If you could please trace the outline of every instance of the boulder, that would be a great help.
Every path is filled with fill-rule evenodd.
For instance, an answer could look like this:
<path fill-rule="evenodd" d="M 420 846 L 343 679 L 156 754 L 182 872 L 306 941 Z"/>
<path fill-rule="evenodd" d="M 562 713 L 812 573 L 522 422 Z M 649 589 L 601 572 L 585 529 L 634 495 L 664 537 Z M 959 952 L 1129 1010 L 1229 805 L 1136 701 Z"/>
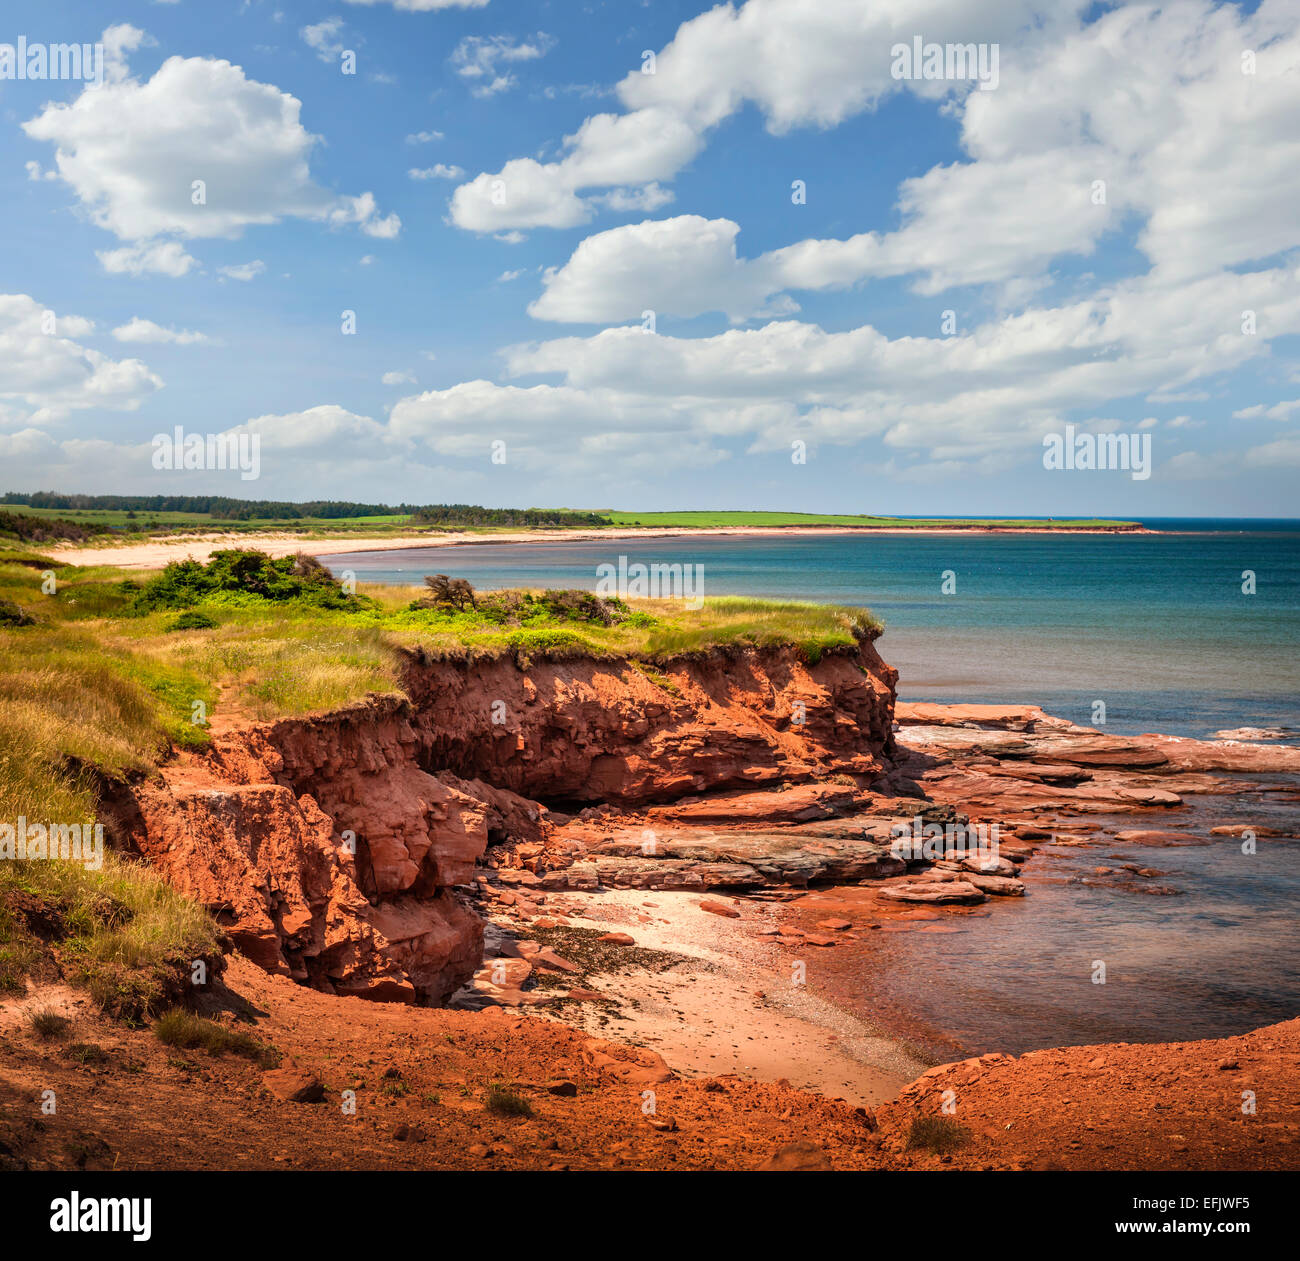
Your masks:
<path fill-rule="evenodd" d="M 973 883 L 966 881 L 925 881 L 901 884 L 882 888 L 879 892 L 881 897 L 894 901 L 927 904 L 976 904 L 987 900 L 987 895 Z"/>
<path fill-rule="evenodd" d="M 1025 886 L 1019 879 L 993 875 L 993 876 L 971 873 L 967 878 L 967 882 L 983 892 L 996 896 L 1024 896 L 1026 891 Z"/>
<path fill-rule="evenodd" d="M 730 918 L 740 918 L 740 912 L 730 905 L 713 900 L 705 899 L 699 903 L 700 909 L 713 914 Z"/>
<path fill-rule="evenodd" d="M 777 1149 L 758 1167 L 759 1171 L 793 1172 L 800 1171 L 829 1171 L 833 1169 L 830 1158 L 822 1148 L 807 1140 L 798 1140 Z"/>
<path fill-rule="evenodd" d="M 639 1085 L 655 1085 L 671 1080 L 673 1075 L 662 1056 L 646 1048 L 600 1039 L 590 1039 L 582 1045 L 582 1057 L 588 1065 L 630 1084 Z"/>
<path fill-rule="evenodd" d="M 325 1097 L 325 1085 L 313 1074 L 289 1065 L 264 1072 L 262 1080 L 264 1087 L 280 1101 L 295 1103 L 316 1103 Z"/>

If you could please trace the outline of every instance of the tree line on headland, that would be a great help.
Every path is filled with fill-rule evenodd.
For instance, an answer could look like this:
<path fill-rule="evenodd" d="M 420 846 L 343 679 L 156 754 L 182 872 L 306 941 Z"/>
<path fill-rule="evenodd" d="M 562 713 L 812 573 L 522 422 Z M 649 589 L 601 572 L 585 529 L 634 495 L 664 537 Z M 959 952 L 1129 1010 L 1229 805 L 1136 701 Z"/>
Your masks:
<path fill-rule="evenodd" d="M 60 511 L 115 511 L 139 513 L 200 513 L 219 520 L 337 520 L 374 517 L 409 517 L 412 524 L 459 526 L 598 526 L 610 524 L 607 518 L 597 513 L 552 509 L 490 508 L 464 504 L 438 505 L 392 505 L 331 500 L 296 503 L 281 501 L 245 500 L 216 496 L 142 495 L 92 495 L 51 492 L 21 493 L 10 492 L 0 497 L 0 504 Z"/>

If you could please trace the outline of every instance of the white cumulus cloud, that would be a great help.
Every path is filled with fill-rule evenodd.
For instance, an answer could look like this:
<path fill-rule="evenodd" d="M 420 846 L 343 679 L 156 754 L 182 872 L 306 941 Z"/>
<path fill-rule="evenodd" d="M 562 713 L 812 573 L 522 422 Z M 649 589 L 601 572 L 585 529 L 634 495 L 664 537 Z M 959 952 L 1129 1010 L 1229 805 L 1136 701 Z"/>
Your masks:
<path fill-rule="evenodd" d="M 279 88 L 248 78 L 241 67 L 213 58 L 172 56 L 147 81 L 131 77 L 123 57 L 141 34 L 132 27 L 133 37 L 117 44 L 123 50 L 110 81 L 86 87 L 71 103 L 51 103 L 22 126 L 30 138 L 54 144 L 58 175 L 73 190 L 93 221 L 139 252 L 138 259 L 113 250 L 104 265 L 118 271 L 164 270 L 149 263 L 171 250 L 171 275 L 184 274 L 176 264 L 178 240 L 239 237 L 247 228 L 295 218 L 356 225 L 371 236 L 395 237 L 401 225 L 396 215 L 380 216 L 372 193 L 342 197 L 319 186 L 311 177 L 310 158 L 319 140 L 301 125 L 301 102 Z"/>
<path fill-rule="evenodd" d="M 206 335 L 196 331 L 164 327 L 152 321 L 138 316 L 112 330 L 112 336 L 120 342 L 188 345 L 208 343 L 211 339 Z"/>
<path fill-rule="evenodd" d="M 460 179 L 464 174 L 464 170 L 459 166 L 440 163 L 428 168 L 412 168 L 408 170 L 408 177 L 417 181 L 425 181 L 435 179 Z"/>
<path fill-rule="evenodd" d="M 219 274 L 227 278 L 245 282 L 251 281 L 266 270 L 266 265 L 261 259 L 255 259 L 246 263 L 229 265 L 218 268 Z"/>
<path fill-rule="evenodd" d="M 555 44 L 554 38 L 542 32 L 520 42 L 507 35 L 464 37 L 453 51 L 450 60 L 458 75 L 470 83 L 472 94 L 481 97 L 493 95 L 516 86 L 517 79 L 509 66 L 543 57 Z"/>
<path fill-rule="evenodd" d="M 927 0 L 925 6 L 866 4 L 861 0 L 748 0 L 743 5 L 721 4 L 682 24 L 667 47 L 657 53 L 653 66 L 640 60 L 617 85 L 624 112 L 593 115 L 564 141 L 564 155 L 552 162 L 513 158 L 498 173 L 484 173 L 457 189 L 450 208 L 455 225 L 477 232 L 534 227 L 570 227 L 589 221 L 596 205 L 578 195 L 587 189 L 637 186 L 669 181 L 704 148 L 710 131 L 749 104 L 756 106 L 775 135 L 800 127 L 829 127 L 875 105 L 888 94 L 906 89 L 934 99 L 970 89 L 971 83 L 895 79 L 891 72 L 891 47 L 897 42 L 910 42 L 918 32 L 941 32 L 945 41 L 1006 44 L 1017 35 L 1034 46 L 1050 46 L 1085 6 L 1081 0 Z M 503 182 L 508 192 L 503 202 L 498 184 Z"/>
<path fill-rule="evenodd" d="M 0 415 L 6 429 L 61 420 L 71 412 L 88 409 L 133 410 L 163 385 L 163 381 L 138 359 L 115 360 L 78 342 L 94 330 L 89 320 L 48 310 L 26 294 L 0 295 Z"/>

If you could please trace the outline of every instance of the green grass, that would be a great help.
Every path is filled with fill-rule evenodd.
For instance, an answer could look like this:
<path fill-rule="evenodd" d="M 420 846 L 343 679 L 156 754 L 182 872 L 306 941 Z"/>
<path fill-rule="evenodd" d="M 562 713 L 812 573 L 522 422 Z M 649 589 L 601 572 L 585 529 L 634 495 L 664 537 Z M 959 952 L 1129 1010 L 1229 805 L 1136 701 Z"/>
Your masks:
<path fill-rule="evenodd" d="M 153 766 L 171 744 L 193 746 L 207 739 L 190 721 L 192 700 L 213 704 L 217 695 L 208 677 L 161 657 L 132 651 L 89 626 L 65 623 L 25 628 L 0 638 L 0 819 L 79 820 L 93 812 L 91 765 L 110 775 Z"/>
<path fill-rule="evenodd" d="M 182 1049 L 203 1049 L 215 1056 L 231 1053 L 253 1060 L 265 1068 L 275 1068 L 281 1060 L 279 1052 L 249 1034 L 201 1017 L 183 1009 L 177 1008 L 167 1012 L 158 1019 L 153 1028 L 155 1036 L 166 1045 Z"/>
<path fill-rule="evenodd" d="M 827 651 L 852 648 L 860 638 L 873 637 L 883 629 L 883 623 L 864 608 L 797 601 L 776 601 L 729 596 L 706 599 L 699 610 L 690 614 L 683 611 L 661 619 L 647 634 L 645 652 L 654 660 L 665 661 L 688 654 L 707 651 L 718 645 L 743 643 L 761 647 L 794 644 L 807 662 L 815 664 Z"/>
<path fill-rule="evenodd" d="M 906 1146 L 908 1150 L 924 1149 L 940 1155 L 949 1153 L 965 1145 L 971 1138 L 970 1132 L 949 1117 L 928 1115 L 915 1118 L 910 1125 Z"/>
<path fill-rule="evenodd" d="M 483 1106 L 488 1110 L 501 1116 L 517 1116 L 528 1117 L 533 1115 L 533 1108 L 529 1101 L 505 1085 L 498 1083 L 493 1083 L 488 1086 Z"/>
<path fill-rule="evenodd" d="M 202 958 L 211 966 L 221 952 L 220 931 L 203 909 L 180 894 L 148 868 L 105 849 L 102 869 L 95 871 L 73 861 L 11 861 L 0 863 L 0 992 L 23 994 L 29 974 L 54 973 L 87 987 L 105 1012 L 132 1021 L 140 1021 L 177 1002 L 187 991 L 192 961 Z"/>
<path fill-rule="evenodd" d="M 851 514 L 821 514 L 763 511 L 718 511 L 610 512 L 606 514 L 612 525 L 675 528 L 711 528 L 731 526 L 747 526 L 777 528 L 798 526 L 845 527 L 904 529 L 922 528 L 931 529 L 975 527 L 996 528 L 1084 528 L 1091 529 L 1135 526 L 1134 522 L 1104 519 L 1032 518 L 937 518 L 923 519 Z"/>

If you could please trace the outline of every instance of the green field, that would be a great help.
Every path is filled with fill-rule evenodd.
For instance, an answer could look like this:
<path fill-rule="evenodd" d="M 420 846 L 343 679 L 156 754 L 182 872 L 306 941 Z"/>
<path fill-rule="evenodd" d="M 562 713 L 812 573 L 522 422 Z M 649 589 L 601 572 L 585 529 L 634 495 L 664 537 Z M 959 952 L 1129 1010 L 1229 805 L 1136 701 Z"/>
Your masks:
<path fill-rule="evenodd" d="M 1133 527 L 1138 523 L 1104 519 L 1040 518 L 1003 519 L 999 518 L 931 518 L 927 519 L 845 514 L 814 514 L 760 511 L 695 511 L 631 512 L 613 511 L 606 514 L 612 525 L 678 528 L 712 528 L 730 526 L 749 526 L 777 528 L 801 526 L 879 528 L 898 529 L 983 527 L 988 528 L 1077 528 L 1099 529 Z"/>
<path fill-rule="evenodd" d="M 208 513 L 141 510 L 133 513 L 118 509 L 55 509 L 12 504 L 7 510 L 18 514 L 74 521 L 79 523 L 104 525 L 125 533 L 150 533 L 156 529 L 249 532 L 285 529 L 318 530 L 380 530 L 410 522 L 410 514 L 394 514 L 344 518 L 255 518 L 248 520 L 235 520 L 216 517 Z"/>

